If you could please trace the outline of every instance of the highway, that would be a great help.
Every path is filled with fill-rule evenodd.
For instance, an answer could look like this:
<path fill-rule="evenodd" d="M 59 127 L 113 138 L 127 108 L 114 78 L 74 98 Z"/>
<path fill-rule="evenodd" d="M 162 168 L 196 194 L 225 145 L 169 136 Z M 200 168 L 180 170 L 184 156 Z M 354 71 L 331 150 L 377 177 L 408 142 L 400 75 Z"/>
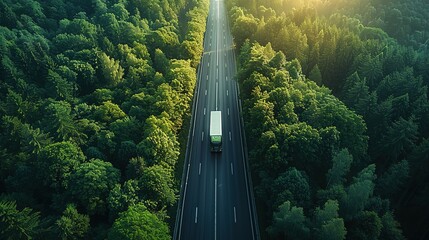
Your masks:
<path fill-rule="evenodd" d="M 198 80 L 194 98 L 190 130 L 181 186 L 181 191 L 173 238 L 179 240 L 191 240 L 196 239 L 213 240 L 243 239 L 247 240 L 259 239 L 259 235 L 252 191 L 245 155 L 243 140 L 237 84 L 234 78 L 236 71 L 236 65 L 232 37 L 226 15 L 224 1 L 210 0 L 210 8 L 208 16 L 204 41 L 204 50 L 198 70 Z M 211 153 L 209 145 L 210 111 L 222 111 L 222 153 Z"/>

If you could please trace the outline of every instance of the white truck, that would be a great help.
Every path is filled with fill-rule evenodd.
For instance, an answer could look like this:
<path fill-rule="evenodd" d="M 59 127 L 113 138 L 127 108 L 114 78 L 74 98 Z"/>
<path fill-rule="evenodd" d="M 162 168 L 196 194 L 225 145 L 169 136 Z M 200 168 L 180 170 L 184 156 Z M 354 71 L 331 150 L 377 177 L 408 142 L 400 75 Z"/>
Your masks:
<path fill-rule="evenodd" d="M 210 116 L 210 134 L 209 132 L 210 140 L 210 146 L 211 152 L 221 152 L 222 150 L 222 128 L 221 115 L 221 111 L 211 111 Z"/>

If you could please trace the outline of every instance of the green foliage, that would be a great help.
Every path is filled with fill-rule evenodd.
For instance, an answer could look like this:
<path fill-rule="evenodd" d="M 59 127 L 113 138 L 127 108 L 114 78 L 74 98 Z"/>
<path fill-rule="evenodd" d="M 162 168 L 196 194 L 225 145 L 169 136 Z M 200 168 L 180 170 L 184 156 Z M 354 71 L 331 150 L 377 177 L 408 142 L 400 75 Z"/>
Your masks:
<path fill-rule="evenodd" d="M 49 70 L 46 85 L 46 90 L 49 96 L 55 99 L 62 100 L 69 100 L 74 94 L 74 88 L 73 83 L 69 82 L 60 75 L 57 73 L 51 70 Z"/>
<path fill-rule="evenodd" d="M 415 142 L 417 138 L 418 130 L 418 126 L 414 122 L 414 118 L 412 117 L 408 120 L 406 120 L 401 117 L 398 121 L 394 122 L 392 126 L 388 128 L 387 132 L 383 140 L 381 141 L 382 151 L 387 154 L 390 158 L 395 159 L 401 154 L 405 151 L 409 150 L 413 147 Z"/>
<path fill-rule="evenodd" d="M 203 42 L 205 30 L 206 20 L 207 20 L 205 16 L 208 14 L 209 5 L 209 1 L 199 1 L 194 8 L 190 9 L 186 14 L 188 19 L 187 31 L 185 35 L 184 40 L 181 44 L 182 49 L 184 58 L 191 60 L 191 66 L 196 67 L 200 59 L 200 55 L 203 51 Z"/>
<path fill-rule="evenodd" d="M 33 153 L 38 154 L 41 150 L 44 147 L 51 143 L 52 140 L 49 135 L 42 131 L 38 128 L 35 129 L 29 124 L 24 123 L 16 117 L 5 116 L 2 118 L 3 124 L 2 129 L 4 129 L 2 135 L 2 139 L 5 144 L 8 144 L 10 150 L 20 149 L 22 152 L 29 153 Z"/>
<path fill-rule="evenodd" d="M 378 234 L 361 234 L 358 229 L 366 226 L 357 224 L 352 227 L 351 223 L 365 212 L 377 209 L 377 217 L 381 219 L 390 206 L 380 207 L 383 202 L 392 202 L 392 207 L 406 226 L 412 239 L 426 234 L 424 217 L 417 220 L 421 225 L 409 222 L 427 208 L 421 199 L 427 199 L 427 190 L 416 190 L 424 187 L 419 183 L 427 181 L 427 168 L 422 166 L 423 159 L 427 159 L 425 147 L 415 148 L 417 144 L 425 141 L 429 135 L 427 124 L 428 109 L 427 90 L 428 76 L 424 66 L 427 62 L 425 43 L 429 35 L 426 26 L 427 13 L 422 11 L 427 5 L 422 2 L 405 3 L 395 0 L 388 3 L 381 1 L 275 1 L 255 0 L 251 1 L 234 1 L 229 5 L 235 43 L 240 47 L 238 82 L 240 86 L 250 160 L 257 192 L 257 199 L 269 213 L 275 209 L 276 201 L 265 199 L 276 178 L 292 166 L 305 173 L 309 178 L 310 193 L 316 193 L 319 204 L 331 199 L 338 200 L 340 216 L 345 220 L 335 220 L 337 225 L 346 227 L 347 235 L 375 239 Z M 283 64 L 270 64 L 276 51 L 281 51 L 287 61 Z M 329 235 L 321 235 L 320 228 L 310 230 L 315 238 L 329 239 Z M 284 191 L 277 194 L 280 199 L 293 199 L 294 193 Z M 313 86 L 305 77 L 306 75 L 320 86 L 327 86 L 330 90 Z M 312 213 L 315 204 L 311 202 L 304 210 Z M 257 31 L 247 31 L 250 19 Z M 341 227 L 336 238 L 343 239 L 345 235 Z M 375 164 L 380 179 L 375 183 Z M 353 175 L 362 169 L 361 173 L 351 181 Z M 417 174 L 409 174 L 415 166 Z M 338 101 L 333 95 L 340 98 L 345 105 Z M 295 133 L 289 129 L 301 129 Z M 416 165 L 411 164 L 416 159 Z"/>
<path fill-rule="evenodd" d="M 364 239 L 362 240 L 378 239 L 380 235 L 382 227 L 383 226 L 381 220 L 375 212 L 369 211 L 364 211 L 355 218 L 350 224 L 348 233 L 347 237 L 354 239 Z"/>
<path fill-rule="evenodd" d="M 306 218 L 304 214 L 303 209 L 298 207 L 291 206 L 291 202 L 287 201 L 280 205 L 277 211 L 273 213 L 273 221 L 271 226 L 267 230 L 272 237 L 278 237 L 290 239 L 308 239 L 309 230 L 306 226 Z"/>
<path fill-rule="evenodd" d="M 149 46 L 153 49 L 160 49 L 164 52 L 170 57 L 171 57 L 171 53 L 176 52 L 178 49 L 180 43 L 179 42 L 178 36 L 176 32 L 175 31 L 174 27 L 170 26 L 165 26 L 160 28 L 159 28 L 151 32 L 148 37 L 148 42 Z"/>
<path fill-rule="evenodd" d="M 273 188 L 272 192 L 279 195 L 275 205 L 274 204 L 274 208 L 283 203 L 287 200 L 291 202 L 293 205 L 300 206 L 308 206 L 310 198 L 310 190 L 309 185 L 305 176 L 301 172 L 294 168 L 291 168 L 282 174 L 274 180 L 273 184 Z M 286 196 L 291 196 L 291 198 L 283 199 L 280 197 L 285 196 L 284 192 L 287 192 Z"/>
<path fill-rule="evenodd" d="M 158 219 L 156 215 L 148 211 L 146 207 L 142 204 L 137 204 L 137 205 L 129 207 L 129 209 L 119 214 L 119 218 L 115 220 L 113 225 L 109 232 L 108 239 L 111 240 L 135 240 L 139 239 L 146 240 L 158 240 L 171 239 L 167 225 L 165 223 Z"/>
<path fill-rule="evenodd" d="M 109 215 L 110 219 L 116 219 L 119 213 L 127 210 L 131 206 L 138 204 L 141 200 L 138 195 L 140 189 L 138 185 L 138 181 L 132 179 L 127 181 L 121 186 L 120 184 L 116 184 L 110 192 L 107 200 L 108 200 Z"/>
<path fill-rule="evenodd" d="M 383 226 L 381 230 L 380 239 L 381 239 L 404 240 L 405 238 L 402 233 L 402 230 L 400 229 L 400 225 L 394 218 L 393 213 L 389 212 L 388 212 L 386 214 L 382 216 L 381 220 Z"/>
<path fill-rule="evenodd" d="M 113 103 L 109 101 L 105 102 L 95 110 L 94 114 L 95 119 L 96 119 L 102 122 L 110 123 L 115 121 L 116 120 L 121 119 L 126 117 L 126 114 L 121 110 L 119 106 L 114 103 Z"/>
<path fill-rule="evenodd" d="M 378 179 L 376 187 L 376 191 L 382 196 L 387 197 L 391 199 L 396 195 L 400 195 L 401 190 L 407 182 L 409 178 L 409 164 L 407 160 L 403 160 L 399 162 L 390 166 L 388 170 Z"/>
<path fill-rule="evenodd" d="M 321 209 L 318 207 L 316 208 L 315 213 L 315 222 L 319 224 L 322 224 L 331 220 L 331 219 L 338 218 L 338 214 L 339 206 L 337 201 L 333 200 L 329 200 L 324 204 L 324 208 L 322 209 Z"/>
<path fill-rule="evenodd" d="M 321 228 L 318 238 L 320 239 L 335 240 L 339 240 L 346 239 L 346 235 L 347 233 L 346 229 L 344 225 L 343 219 L 339 218 L 336 218 L 322 225 Z"/>
<path fill-rule="evenodd" d="M 357 71 L 347 78 L 344 88 L 345 89 L 343 100 L 346 104 L 348 106 L 353 109 L 360 114 L 365 115 L 371 110 L 369 108 L 373 107 L 374 103 L 370 101 L 372 101 L 368 85 L 367 87 L 366 79 L 361 79 L 357 73 Z"/>
<path fill-rule="evenodd" d="M 69 142 L 60 142 L 51 144 L 43 148 L 38 155 L 38 160 L 36 163 L 36 167 L 39 174 L 42 180 L 44 185 L 49 186 L 56 190 L 64 189 L 68 187 L 71 174 L 85 159 L 85 157 L 81 150 L 76 146 Z"/>
<path fill-rule="evenodd" d="M 178 147 L 178 143 L 175 136 L 172 131 L 172 124 L 164 115 L 161 119 L 154 116 L 150 116 L 146 121 L 146 125 L 145 134 L 146 138 L 139 144 L 144 154 L 145 159 L 147 159 L 153 164 L 159 164 L 168 169 L 173 167 L 173 163 L 177 158 L 179 153 L 177 147 Z"/>
<path fill-rule="evenodd" d="M 107 198 L 110 191 L 119 182 L 120 176 L 119 170 L 113 167 L 112 164 L 98 159 L 93 159 L 90 161 L 79 165 L 70 177 L 70 182 L 69 191 L 71 195 L 90 215 L 99 214 L 105 214 L 107 206 Z"/>
<path fill-rule="evenodd" d="M 341 200 L 340 205 L 341 206 L 340 210 L 341 214 L 346 220 L 350 220 L 359 214 L 364 208 L 366 203 L 373 193 L 374 188 L 374 184 L 373 182 L 376 177 L 375 174 L 375 165 L 373 164 L 359 172 L 358 176 L 354 178 L 354 182 L 346 189 L 347 195 Z"/>
<path fill-rule="evenodd" d="M 320 70 L 317 64 L 312 68 L 312 69 L 309 74 L 309 79 L 313 80 L 315 82 L 319 85 L 321 85 L 323 81 L 322 79 L 322 75 Z"/>
<path fill-rule="evenodd" d="M 327 186 L 329 187 L 338 184 L 343 184 L 345 179 L 344 178 L 348 173 L 350 169 L 353 158 L 349 153 L 347 149 L 343 149 L 335 155 L 332 160 L 333 164 L 331 169 L 328 172 L 326 177 L 327 181 Z"/>
<path fill-rule="evenodd" d="M 154 209 L 160 210 L 164 206 L 172 206 L 176 202 L 176 198 L 175 191 L 173 187 L 173 178 L 172 173 L 168 170 L 159 165 L 153 165 L 143 170 L 141 178 L 139 180 L 139 184 L 146 204 L 149 208 Z"/>
<path fill-rule="evenodd" d="M 101 54 L 100 52 L 98 59 L 99 65 L 100 71 L 101 69 L 101 74 L 105 82 L 103 82 L 102 86 L 114 87 L 120 83 L 124 74 L 124 69 L 120 66 L 119 61 L 109 57 L 106 53 L 102 52 Z"/>
<path fill-rule="evenodd" d="M 21 210 L 18 210 L 15 202 L 0 200 L 0 233 L 3 239 L 33 239 L 39 231 L 39 226 L 40 222 L 39 217 L 39 212 L 33 212 L 33 210 L 29 208 L 25 208 Z"/>
<path fill-rule="evenodd" d="M 48 104 L 44 110 L 45 112 L 45 116 L 43 120 L 43 125 L 46 130 L 55 136 L 57 136 L 57 140 L 61 141 L 72 141 L 79 144 L 85 139 L 85 135 L 81 133 L 75 124 L 73 115 L 71 111 L 71 107 L 69 103 L 64 101 L 57 101 Z"/>
<path fill-rule="evenodd" d="M 236 11 L 231 14 L 235 17 L 233 26 L 232 27 L 232 32 L 234 36 L 235 42 L 239 48 L 242 44 L 243 44 L 245 40 L 250 38 L 253 33 L 256 32 L 258 25 L 257 19 L 256 19 L 251 15 L 244 15 L 244 13 L 238 9 L 232 9 Z"/>
<path fill-rule="evenodd" d="M 170 67 L 170 63 L 169 60 L 162 51 L 163 50 L 157 49 L 155 49 L 154 64 L 154 68 L 159 72 L 165 75 L 166 74 L 167 74 Z"/>
<path fill-rule="evenodd" d="M 339 209 L 338 202 L 333 200 L 328 200 L 324 205 L 323 210 L 317 207 L 315 211 L 315 218 L 314 222 L 317 227 L 316 234 L 316 239 L 332 239 L 332 240 L 336 239 L 342 240 L 340 239 L 345 239 L 347 231 L 346 230 L 343 219 L 338 217 L 338 211 Z"/>
<path fill-rule="evenodd" d="M 179 156 L 179 144 L 178 137 L 185 117 L 189 115 L 192 97 L 196 83 L 196 68 L 203 51 L 204 32 L 210 2 L 203 0 L 190 1 L 178 0 L 125 1 L 31 0 L 5 0 L 0 3 L 0 137 L 0 192 L 23 208 L 30 206 L 41 212 L 43 229 L 28 237 L 46 239 L 98 239 L 107 238 L 107 230 L 122 211 L 141 202 L 146 202 L 151 209 L 163 210 L 156 215 L 171 219 L 175 212 L 166 210 L 175 203 L 178 184 L 174 173 Z M 9 239 L 26 239 L 18 236 Z"/>
<path fill-rule="evenodd" d="M 90 220 L 88 216 L 79 213 L 74 205 L 68 204 L 61 217 L 56 222 L 60 238 L 64 240 L 75 239 L 84 239 L 90 228 Z"/>

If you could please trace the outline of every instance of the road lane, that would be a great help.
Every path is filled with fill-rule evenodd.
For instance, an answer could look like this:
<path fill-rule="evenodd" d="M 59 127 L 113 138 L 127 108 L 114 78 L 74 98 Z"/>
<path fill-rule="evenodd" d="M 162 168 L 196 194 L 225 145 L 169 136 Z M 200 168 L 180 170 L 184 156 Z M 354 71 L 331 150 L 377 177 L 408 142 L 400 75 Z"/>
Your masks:
<path fill-rule="evenodd" d="M 232 38 L 226 17 L 224 1 L 211 0 L 204 42 L 204 50 L 198 70 L 198 81 L 194 99 L 193 114 L 191 121 L 192 133 L 189 137 L 183 179 L 174 235 L 174 239 L 208 239 L 258 239 L 257 227 L 251 199 L 250 188 L 246 173 L 246 165 L 242 140 L 241 127 L 236 83 L 234 79 L 236 69 Z M 210 111 L 222 110 L 222 133 L 223 149 L 222 153 L 211 153 L 209 146 Z"/>

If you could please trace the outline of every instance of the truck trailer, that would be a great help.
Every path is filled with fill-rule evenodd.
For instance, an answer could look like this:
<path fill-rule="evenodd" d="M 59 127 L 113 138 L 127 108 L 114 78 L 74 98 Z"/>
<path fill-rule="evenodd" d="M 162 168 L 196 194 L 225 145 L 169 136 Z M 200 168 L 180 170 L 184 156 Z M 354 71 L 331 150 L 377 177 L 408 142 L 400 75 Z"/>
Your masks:
<path fill-rule="evenodd" d="M 221 111 L 211 111 L 210 116 L 210 134 L 209 132 L 210 140 L 210 146 L 211 152 L 221 152 L 222 150 L 222 128 L 221 115 Z"/>

